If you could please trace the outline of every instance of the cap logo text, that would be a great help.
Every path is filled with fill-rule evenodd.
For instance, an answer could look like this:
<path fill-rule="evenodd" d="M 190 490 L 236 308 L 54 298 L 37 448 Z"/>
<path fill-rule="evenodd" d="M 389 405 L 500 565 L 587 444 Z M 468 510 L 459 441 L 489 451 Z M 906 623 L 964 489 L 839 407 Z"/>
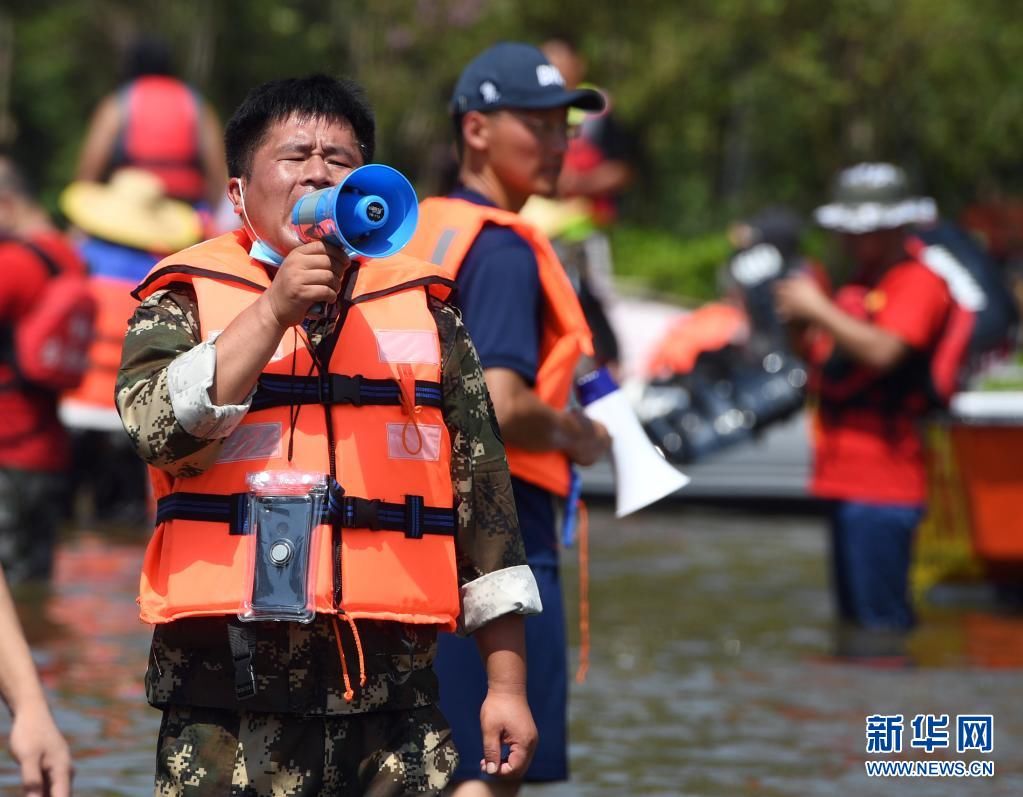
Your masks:
<path fill-rule="evenodd" d="M 553 85 L 560 86 L 564 86 L 564 80 L 561 74 L 557 68 L 550 64 L 541 64 L 536 67 L 537 79 L 540 86 L 549 86 Z"/>
<path fill-rule="evenodd" d="M 479 90 L 484 103 L 491 104 L 497 102 L 500 98 L 500 93 L 495 84 L 490 81 L 485 81 L 480 85 Z"/>

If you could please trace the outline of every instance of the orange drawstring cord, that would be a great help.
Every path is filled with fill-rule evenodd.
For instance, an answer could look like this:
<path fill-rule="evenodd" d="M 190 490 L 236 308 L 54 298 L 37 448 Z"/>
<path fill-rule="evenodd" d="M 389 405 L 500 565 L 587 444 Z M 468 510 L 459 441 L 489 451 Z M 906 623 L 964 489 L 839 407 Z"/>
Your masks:
<path fill-rule="evenodd" d="M 359 683 L 360 687 L 365 686 L 366 682 L 364 654 L 360 636 L 355 621 L 347 613 L 340 615 L 348 624 L 351 629 L 357 652 L 359 671 Z"/>
<path fill-rule="evenodd" d="M 340 660 L 342 673 L 342 679 L 344 687 L 344 697 L 347 702 L 351 702 L 355 694 L 351 684 L 346 657 L 343 648 L 340 629 L 338 622 L 338 615 L 332 615 L 331 617 L 335 634 L 335 638 Z M 361 642 L 361 638 L 353 619 L 346 614 L 339 615 L 346 621 L 351 629 L 357 650 L 359 671 L 359 683 L 360 687 L 365 685 L 366 681 L 364 658 Z"/>
<path fill-rule="evenodd" d="M 577 683 L 584 683 L 588 672 L 590 656 L 590 614 L 589 591 L 589 557 L 588 534 L 588 511 L 584 501 L 578 500 L 578 522 L 577 531 L 579 566 L 579 618 L 580 640 L 580 655 L 578 667 L 575 677 Z"/>
<path fill-rule="evenodd" d="M 403 412 L 409 418 L 402 430 L 402 445 L 408 454 L 415 456 L 421 452 L 424 444 L 422 433 L 418 426 L 417 417 L 422 413 L 422 407 L 415 404 L 415 376 L 409 364 L 400 364 L 399 369 L 400 378 L 398 382 Z M 418 445 L 414 450 L 409 447 L 406 438 L 407 432 L 410 425 L 414 428 L 418 439 Z"/>
<path fill-rule="evenodd" d="M 344 687 L 344 698 L 346 702 L 351 702 L 354 696 L 354 691 L 351 686 L 346 659 L 343 649 L 340 631 L 336 616 L 332 614 L 332 619 L 342 672 L 342 679 Z"/>

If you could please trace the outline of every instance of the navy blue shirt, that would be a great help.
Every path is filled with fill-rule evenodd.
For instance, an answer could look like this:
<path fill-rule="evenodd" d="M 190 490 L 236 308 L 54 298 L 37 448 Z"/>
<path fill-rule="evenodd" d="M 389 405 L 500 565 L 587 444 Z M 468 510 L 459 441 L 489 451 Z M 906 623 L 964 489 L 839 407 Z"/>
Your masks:
<path fill-rule="evenodd" d="M 535 383 L 538 366 L 542 315 L 542 297 L 537 260 L 530 245 L 513 229 L 486 223 L 468 251 L 456 278 L 457 290 L 455 300 L 462 313 L 463 320 L 478 352 L 483 368 L 507 368 L 516 372 L 532 387 Z M 542 488 L 514 477 L 512 484 L 527 557 L 531 565 L 557 563 L 557 538 L 555 528 L 554 496 Z M 493 207 L 493 203 L 481 194 L 460 186 L 449 197 Z"/>

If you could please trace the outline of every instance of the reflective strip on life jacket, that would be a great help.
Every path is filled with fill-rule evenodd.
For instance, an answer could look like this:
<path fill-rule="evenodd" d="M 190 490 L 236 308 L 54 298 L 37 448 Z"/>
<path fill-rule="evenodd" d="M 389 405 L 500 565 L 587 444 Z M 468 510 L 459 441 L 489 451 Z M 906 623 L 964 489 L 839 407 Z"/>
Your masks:
<path fill-rule="evenodd" d="M 544 308 L 538 368 L 534 390 L 543 402 L 560 411 L 567 406 L 573 385 L 574 372 L 580 356 L 593 354 L 592 337 L 576 295 L 566 274 L 546 237 L 517 214 L 459 199 L 431 198 L 421 202 L 419 221 L 415 235 L 405 252 L 438 265 L 452 280 L 456 278 L 467 254 L 485 224 L 490 223 L 511 228 L 527 242 L 536 256 Z M 512 475 L 564 497 L 568 495 L 570 486 L 570 461 L 562 451 L 538 452 L 507 446 L 506 451 Z"/>
<path fill-rule="evenodd" d="M 159 522 L 146 554 L 140 590 L 141 618 L 154 624 L 189 616 L 235 614 L 241 607 L 252 538 L 245 534 L 248 473 L 288 469 L 334 475 L 344 494 L 334 515 L 321 514 L 313 537 L 314 610 L 360 618 L 434 624 L 453 629 L 460 609 L 454 542 L 457 524 L 450 470 L 451 446 L 440 405 L 440 345 L 427 294 L 446 295 L 451 286 L 436 270 L 412 258 L 400 256 L 350 267 L 344 278 L 342 319 L 323 383 L 299 327 L 288 331 L 260 377 L 263 406 L 250 412 L 220 447 L 216 464 L 200 475 L 177 478 L 151 468 Z M 270 285 L 264 266 L 247 258 L 248 238 L 240 230 L 190 248 L 159 263 L 136 291 L 141 300 L 171 283 L 189 283 L 197 296 L 201 337 L 225 328 Z M 294 401 L 284 402 L 286 392 L 294 393 Z M 294 459 L 287 461 L 290 442 Z"/>
<path fill-rule="evenodd" d="M 160 177 L 169 196 L 194 203 L 204 199 L 205 182 L 201 166 L 199 122 L 201 107 L 194 91 L 180 80 L 167 76 L 150 75 L 136 79 L 123 89 L 120 98 L 123 120 L 115 151 L 114 168 L 129 166 L 145 169 Z"/>

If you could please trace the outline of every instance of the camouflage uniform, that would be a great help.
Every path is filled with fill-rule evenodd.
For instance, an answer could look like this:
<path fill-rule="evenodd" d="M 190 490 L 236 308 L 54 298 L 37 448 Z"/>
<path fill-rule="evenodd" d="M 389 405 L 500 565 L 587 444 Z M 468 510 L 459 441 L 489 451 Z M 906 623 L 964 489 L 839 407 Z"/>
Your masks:
<path fill-rule="evenodd" d="M 366 683 L 346 702 L 337 640 L 330 617 L 319 616 L 309 625 L 267 622 L 248 625 L 256 642 L 253 664 L 258 693 L 242 702 L 235 697 L 234 665 L 227 637 L 228 617 L 184 619 L 155 627 L 146 682 L 148 702 L 165 710 L 159 741 L 157 795 L 215 792 L 234 795 L 347 793 L 381 795 L 440 792 L 458 760 L 445 722 L 436 708 L 437 682 L 431 667 L 436 647 L 437 627 L 376 621 L 358 621 L 364 653 Z M 461 586 L 503 569 L 526 565 L 504 450 L 478 357 L 455 309 L 430 299 L 441 342 L 443 413 L 452 443 L 452 480 L 458 502 L 457 563 Z M 177 421 L 171 402 L 167 365 L 201 343 L 195 295 L 188 286 L 176 285 L 155 293 L 139 306 L 129 324 L 117 386 L 117 407 L 138 453 L 147 462 L 177 477 L 200 474 L 215 461 L 222 442 L 193 437 Z M 488 612 L 486 588 L 476 592 L 473 611 L 463 611 L 463 631 L 470 632 L 498 614 Z M 245 738 L 263 740 L 271 756 L 269 761 L 255 761 L 246 752 Z M 342 622 L 341 643 L 348 661 L 356 661 L 355 640 Z M 318 346 L 323 332 L 313 328 L 310 342 Z M 266 772 L 278 772 L 271 788 Z"/>

